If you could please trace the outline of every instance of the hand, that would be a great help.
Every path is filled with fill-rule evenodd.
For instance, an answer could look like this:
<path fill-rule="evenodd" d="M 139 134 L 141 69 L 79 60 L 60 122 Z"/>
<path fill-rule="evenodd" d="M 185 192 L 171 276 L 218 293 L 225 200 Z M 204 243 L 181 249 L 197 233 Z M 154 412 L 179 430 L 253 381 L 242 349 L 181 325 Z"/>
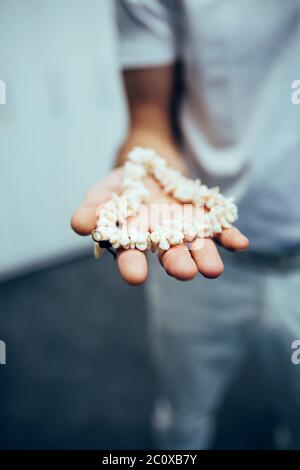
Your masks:
<path fill-rule="evenodd" d="M 185 244 L 171 247 L 168 251 L 159 253 L 159 259 L 167 274 L 179 280 L 185 281 L 190 280 L 199 272 L 204 276 L 210 278 L 215 278 L 222 274 L 224 267 L 222 261 L 215 244 L 216 242 L 231 251 L 245 251 L 249 244 L 248 239 L 237 229 L 233 227 L 225 230 L 213 239 L 197 239 L 189 245 L 189 250 Z M 100 181 L 90 190 L 85 199 L 73 215 L 71 223 L 73 230 L 80 235 L 90 235 L 96 225 L 96 211 L 99 205 L 107 201 L 110 197 L 112 192 L 120 193 L 120 189 L 122 178 L 122 168 L 117 168 L 106 177 Z M 117 254 L 117 261 L 120 272 L 124 280 L 131 285 L 140 285 L 146 280 L 148 271 L 146 257 L 144 253 L 136 249 L 132 250 L 118 249 Z M 177 204 L 172 198 L 165 195 L 161 189 L 152 178 L 147 178 L 146 183 L 150 192 L 149 204 L 154 203 Z"/>

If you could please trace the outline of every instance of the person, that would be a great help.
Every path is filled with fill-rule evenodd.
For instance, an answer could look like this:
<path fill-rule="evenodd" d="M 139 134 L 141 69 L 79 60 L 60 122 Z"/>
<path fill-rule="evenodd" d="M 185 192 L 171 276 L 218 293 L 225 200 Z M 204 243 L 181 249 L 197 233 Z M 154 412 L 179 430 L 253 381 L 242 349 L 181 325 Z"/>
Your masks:
<path fill-rule="evenodd" d="M 300 281 L 300 213 L 298 209 L 300 159 L 299 108 L 291 103 L 291 84 L 300 74 L 299 48 L 300 40 L 300 2 L 232 0 L 118 0 L 116 4 L 120 42 L 120 57 L 129 109 L 129 126 L 126 138 L 117 158 L 117 169 L 93 188 L 73 216 L 72 225 L 76 233 L 89 235 L 95 225 L 95 208 L 108 197 L 110 190 L 119 186 L 124 160 L 128 151 L 135 146 L 151 147 L 166 158 L 171 166 L 200 179 L 209 186 L 217 185 L 227 194 L 234 195 L 239 201 L 239 215 L 238 228 L 225 229 L 215 240 L 205 239 L 201 251 L 183 245 L 172 248 L 159 258 L 164 272 L 153 257 L 149 257 L 150 271 L 146 286 L 150 315 L 151 339 L 159 377 L 161 399 L 158 403 L 160 422 L 158 446 L 168 449 L 204 449 L 212 446 L 217 412 L 224 397 L 251 345 L 255 345 L 268 389 L 273 410 L 289 425 L 291 446 L 300 447 L 300 375 L 290 359 L 292 341 L 300 336 L 300 308 L 298 300 Z M 118 251 L 118 265 L 124 280 L 132 284 L 141 284 L 146 280 L 148 273 L 146 258 L 142 252 Z M 222 245 L 222 260 L 215 244 Z M 282 365 L 280 375 L 276 366 L 278 362 Z M 281 380 L 284 373 L 284 387 Z"/>

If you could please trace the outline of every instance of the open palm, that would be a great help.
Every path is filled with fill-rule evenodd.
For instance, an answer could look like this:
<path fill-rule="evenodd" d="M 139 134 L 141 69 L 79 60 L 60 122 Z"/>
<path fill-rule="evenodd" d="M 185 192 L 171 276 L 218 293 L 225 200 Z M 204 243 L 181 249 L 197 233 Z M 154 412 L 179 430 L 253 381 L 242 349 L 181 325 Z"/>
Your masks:
<path fill-rule="evenodd" d="M 199 272 L 206 277 L 213 278 L 217 277 L 223 272 L 224 268 L 221 258 L 216 247 L 215 242 L 232 251 L 244 251 L 248 246 L 248 239 L 234 227 L 224 230 L 213 240 L 208 238 L 203 240 L 197 239 L 187 247 L 185 243 L 171 247 L 168 251 L 158 253 L 160 261 L 167 274 L 183 281 L 191 280 Z M 96 226 L 97 208 L 109 199 L 113 191 L 120 193 L 123 172 L 122 167 L 114 170 L 107 176 L 97 183 L 89 192 L 80 206 L 73 215 L 71 225 L 75 232 L 81 235 L 90 235 Z M 133 285 L 138 285 L 146 281 L 148 270 L 146 257 L 144 253 L 136 249 L 117 249 L 117 259 L 120 272 L 125 281 Z M 164 206 L 171 203 L 173 208 L 177 206 L 179 212 L 181 207 L 174 199 L 165 195 L 157 183 L 152 178 L 147 178 L 145 183 L 150 192 L 149 203 Z M 139 218 L 131 221 L 132 224 L 144 225 L 146 230 L 153 222 L 144 215 L 148 212 L 143 211 L 143 219 Z"/>

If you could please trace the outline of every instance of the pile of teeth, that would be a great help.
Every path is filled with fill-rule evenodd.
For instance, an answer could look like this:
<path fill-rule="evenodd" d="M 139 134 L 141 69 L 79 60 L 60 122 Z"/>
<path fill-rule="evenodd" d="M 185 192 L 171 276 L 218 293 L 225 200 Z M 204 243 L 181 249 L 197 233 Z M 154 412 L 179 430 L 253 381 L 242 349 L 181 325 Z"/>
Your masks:
<path fill-rule="evenodd" d="M 110 200 L 100 207 L 98 211 L 98 217 L 96 229 L 92 232 L 92 237 L 95 243 L 95 256 L 99 258 L 105 248 L 113 248 L 136 249 L 143 251 L 150 249 L 154 251 L 158 249 L 167 251 L 171 246 L 186 242 L 191 242 L 197 238 L 212 237 L 221 232 L 223 228 L 229 228 L 237 218 L 237 208 L 232 198 L 226 198 L 219 192 L 219 188 L 209 188 L 201 183 L 199 179 L 193 180 L 186 178 L 178 171 L 169 167 L 165 159 L 158 155 L 154 150 L 136 147 L 128 154 L 126 163 L 124 165 L 124 176 L 120 195 L 113 193 Z M 171 220 L 164 220 L 162 225 L 158 226 L 152 231 L 141 232 L 127 224 L 128 218 L 138 215 L 141 205 L 147 202 L 149 196 L 149 192 L 142 179 L 147 175 L 153 177 L 161 187 L 166 195 L 172 196 L 177 202 L 187 204 L 202 205 L 206 210 L 200 222 L 195 218 L 178 215 Z"/>

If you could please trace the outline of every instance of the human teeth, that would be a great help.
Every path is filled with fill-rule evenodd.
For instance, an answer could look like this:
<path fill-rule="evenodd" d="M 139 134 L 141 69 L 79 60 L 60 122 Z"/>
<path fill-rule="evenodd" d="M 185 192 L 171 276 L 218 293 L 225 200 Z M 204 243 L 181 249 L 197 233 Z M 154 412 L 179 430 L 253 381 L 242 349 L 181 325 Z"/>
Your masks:
<path fill-rule="evenodd" d="M 192 242 L 196 237 L 197 233 L 194 229 L 189 229 L 184 232 L 184 240 L 188 242 Z"/>
<path fill-rule="evenodd" d="M 109 241 L 114 249 L 121 247 L 126 249 L 136 248 L 142 251 L 149 249 L 154 250 L 158 248 L 165 251 L 173 245 L 192 241 L 196 238 L 211 237 L 229 227 L 237 218 L 237 208 L 232 197 L 226 198 L 221 194 L 218 187 L 209 189 L 206 185 L 202 185 L 200 179 L 192 180 L 185 177 L 177 170 L 168 167 L 166 160 L 157 154 L 154 150 L 137 147 L 129 152 L 124 168 L 124 175 L 121 188 L 123 194 L 112 193 L 110 200 L 99 206 L 96 212 L 97 216 L 96 230 L 92 231 L 92 237 L 95 242 L 95 256 L 99 257 L 104 250 L 98 246 L 100 241 Z M 150 232 L 141 233 L 135 228 L 127 229 L 127 218 L 138 215 L 141 205 L 149 199 L 149 191 L 142 180 L 147 174 L 155 179 L 165 193 L 171 195 L 178 203 L 189 203 L 207 208 L 204 216 L 204 220 L 200 221 L 178 215 L 172 220 L 164 220 L 162 224 Z"/>
<path fill-rule="evenodd" d="M 223 229 L 224 228 L 230 228 L 231 226 L 231 224 L 227 221 L 225 217 L 224 216 L 219 218 L 220 222 L 220 223 Z"/>
<path fill-rule="evenodd" d="M 136 244 L 136 248 L 140 250 L 140 251 L 144 251 L 147 250 L 148 246 L 148 245 L 147 241 L 142 241 L 144 242 L 137 242 Z"/>
<path fill-rule="evenodd" d="M 110 226 L 114 227 L 116 221 L 112 221 L 112 220 L 106 217 L 102 217 L 100 213 L 100 216 L 99 223 L 96 224 L 99 226 Z"/>
<path fill-rule="evenodd" d="M 170 244 L 166 238 L 164 237 L 162 237 L 160 241 L 159 246 L 160 249 L 165 251 L 169 249 L 170 248 Z"/>
<path fill-rule="evenodd" d="M 100 242 L 101 240 L 101 234 L 96 230 L 95 229 L 92 233 L 92 237 L 95 242 Z"/>
<path fill-rule="evenodd" d="M 129 245 L 130 241 L 127 230 L 125 226 L 123 226 L 121 232 L 120 240 L 120 244 L 124 247 Z"/>
<path fill-rule="evenodd" d="M 182 232 L 178 231 L 172 231 L 169 237 L 168 236 L 168 240 L 170 244 L 171 245 L 176 245 L 182 243 L 184 238 L 184 234 Z"/>
<path fill-rule="evenodd" d="M 103 253 L 104 249 L 100 248 L 99 244 L 98 243 L 94 243 L 94 255 L 96 259 L 99 259 Z"/>
<path fill-rule="evenodd" d="M 103 226 L 101 226 L 97 228 L 97 232 L 101 235 L 101 240 L 109 240 L 111 236 L 111 230 L 108 229 L 110 228 Z"/>
<path fill-rule="evenodd" d="M 130 246 L 131 248 L 135 248 L 135 245 L 138 241 L 138 232 L 136 228 L 134 227 L 133 227 L 129 229 L 128 233 L 130 240 Z"/>
<path fill-rule="evenodd" d="M 110 200 L 106 202 L 103 206 L 105 209 L 111 213 L 112 213 L 116 214 L 117 212 L 117 208 L 115 202 L 112 200 Z"/>
<path fill-rule="evenodd" d="M 134 179 L 139 179 L 143 178 L 146 174 L 146 171 L 144 167 L 139 164 L 130 162 L 126 162 L 124 166 L 124 170 L 129 179 L 131 178 Z"/>
<path fill-rule="evenodd" d="M 161 236 L 160 233 L 158 231 L 155 231 L 150 234 L 150 238 L 154 245 L 158 244 L 160 241 Z"/>
<path fill-rule="evenodd" d="M 112 247 L 115 249 L 121 248 L 119 247 L 121 246 L 119 241 L 116 241 L 112 243 Z"/>
<path fill-rule="evenodd" d="M 112 221 L 112 222 L 116 222 L 117 216 L 116 217 L 116 212 L 113 212 L 105 208 L 102 208 L 99 213 L 99 218 L 101 215 L 102 219 L 104 217 Z"/>

